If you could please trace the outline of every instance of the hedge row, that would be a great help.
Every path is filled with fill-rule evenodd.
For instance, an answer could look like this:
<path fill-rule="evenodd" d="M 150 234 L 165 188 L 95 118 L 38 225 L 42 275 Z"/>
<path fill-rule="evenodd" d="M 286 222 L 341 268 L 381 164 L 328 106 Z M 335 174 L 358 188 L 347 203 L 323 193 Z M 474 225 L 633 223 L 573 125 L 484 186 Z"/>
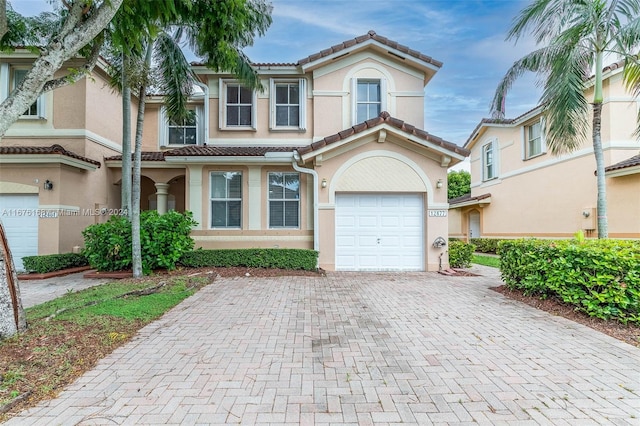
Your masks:
<path fill-rule="evenodd" d="M 40 274 L 71 268 L 85 266 L 89 265 L 89 262 L 83 254 L 69 253 L 65 254 L 56 254 L 36 256 L 26 256 L 22 258 L 23 264 L 26 271 L 31 272 L 42 273 Z"/>
<path fill-rule="evenodd" d="M 470 238 L 470 242 L 476 246 L 476 251 L 482 253 L 489 253 L 496 254 L 501 239 L 487 238 Z"/>
<path fill-rule="evenodd" d="M 311 250 L 293 249 L 250 248 L 252 249 L 228 249 L 208 250 L 200 249 L 184 253 L 179 263 L 186 267 L 238 267 L 271 268 L 313 270 L 317 270 L 317 264 L 318 252 Z"/>
<path fill-rule="evenodd" d="M 475 245 L 466 243 L 461 241 L 453 241 L 449 240 L 449 263 L 451 267 L 458 268 L 467 268 L 471 266 L 471 263 L 475 249 Z"/>
<path fill-rule="evenodd" d="M 555 241 L 547 240 L 524 239 L 522 240 L 504 240 L 499 245 L 499 251 L 502 277 L 508 288 L 522 290 L 525 294 L 537 295 L 542 298 L 556 296 L 591 316 L 606 319 L 614 319 L 624 323 L 640 323 L 640 241 L 606 240 L 588 240 L 584 241 L 568 240 Z"/>

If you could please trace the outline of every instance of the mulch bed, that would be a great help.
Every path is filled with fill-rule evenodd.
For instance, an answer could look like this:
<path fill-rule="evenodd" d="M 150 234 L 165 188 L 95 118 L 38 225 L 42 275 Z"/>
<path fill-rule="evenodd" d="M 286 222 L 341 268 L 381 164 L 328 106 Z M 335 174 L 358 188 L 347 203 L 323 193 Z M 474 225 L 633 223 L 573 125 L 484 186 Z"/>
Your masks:
<path fill-rule="evenodd" d="M 533 296 L 527 296 L 518 291 L 509 290 L 505 285 L 491 288 L 491 289 L 510 298 L 524 303 L 537 309 L 545 311 L 553 315 L 560 316 L 589 327 L 634 346 L 640 347 L 640 326 L 636 325 L 625 325 L 614 320 L 607 321 L 597 318 L 590 317 L 585 313 L 578 311 L 572 306 L 567 304 L 556 298 L 551 297 L 543 300 Z"/>

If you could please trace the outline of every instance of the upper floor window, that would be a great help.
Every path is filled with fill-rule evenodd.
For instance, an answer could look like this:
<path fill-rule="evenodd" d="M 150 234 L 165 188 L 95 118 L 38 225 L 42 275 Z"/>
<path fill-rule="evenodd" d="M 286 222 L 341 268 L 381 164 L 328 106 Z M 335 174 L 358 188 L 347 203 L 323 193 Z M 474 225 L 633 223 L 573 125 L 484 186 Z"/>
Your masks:
<path fill-rule="evenodd" d="M 202 124 L 204 120 L 202 106 L 193 106 L 194 113 L 190 118 L 183 120 L 172 120 L 168 118 L 164 107 L 160 108 L 159 113 L 159 146 L 196 145 L 206 140 Z"/>
<path fill-rule="evenodd" d="M 304 130 L 306 126 L 305 119 L 305 79 L 299 79 L 291 81 L 270 79 L 270 93 L 271 113 L 270 128 L 276 130 L 280 129 L 285 130 Z"/>
<path fill-rule="evenodd" d="M 354 79 L 352 91 L 354 103 L 353 112 L 354 124 L 361 123 L 369 119 L 377 117 L 380 113 L 386 109 L 386 85 L 384 79 Z"/>
<path fill-rule="evenodd" d="M 257 100 L 255 92 L 239 83 L 235 82 L 220 80 L 220 100 L 221 104 L 220 109 L 221 114 L 220 121 L 220 129 L 255 129 L 256 117 L 256 106 Z"/>
<path fill-rule="evenodd" d="M 540 120 L 532 124 L 524 127 L 525 138 L 524 145 L 524 159 L 528 159 L 543 154 L 546 150 L 543 129 L 543 121 Z"/>
<path fill-rule="evenodd" d="M 242 206 L 242 172 L 211 172 L 211 228 L 241 228 Z"/>
<path fill-rule="evenodd" d="M 273 172 L 268 174 L 268 192 L 269 214 L 269 228 L 299 228 L 300 206 L 300 179 L 298 173 L 290 172 Z"/>
<path fill-rule="evenodd" d="M 15 67 L 7 63 L 2 63 L 0 66 L 0 101 L 5 99 L 9 94 L 11 92 L 16 89 L 25 78 L 30 69 L 23 67 Z M 34 119 L 45 118 L 45 94 L 41 94 L 33 104 L 32 103 L 20 117 Z"/>
<path fill-rule="evenodd" d="M 195 113 L 191 118 L 178 122 L 174 120 L 169 120 L 168 133 L 168 145 L 195 145 L 197 142 L 197 133 L 196 118 Z"/>
<path fill-rule="evenodd" d="M 496 163 L 496 146 L 495 148 L 496 142 L 492 141 L 482 146 L 482 156 L 483 178 L 484 181 L 488 180 L 493 179 L 497 176 Z"/>

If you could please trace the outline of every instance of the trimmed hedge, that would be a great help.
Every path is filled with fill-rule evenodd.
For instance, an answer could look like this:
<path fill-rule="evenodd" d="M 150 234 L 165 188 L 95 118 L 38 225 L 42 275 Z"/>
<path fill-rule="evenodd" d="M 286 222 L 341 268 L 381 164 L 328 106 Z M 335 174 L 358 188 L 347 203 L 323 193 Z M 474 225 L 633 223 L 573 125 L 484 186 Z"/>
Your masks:
<path fill-rule="evenodd" d="M 498 246 L 501 240 L 500 239 L 486 238 L 470 238 L 470 242 L 476 246 L 476 252 L 485 253 L 489 253 L 496 254 L 497 252 Z"/>
<path fill-rule="evenodd" d="M 170 270 L 175 268 L 177 262 L 183 254 L 193 249 L 194 242 L 190 235 L 192 226 L 196 224 L 190 212 L 180 213 L 172 210 L 160 216 L 156 211 L 142 211 L 140 218 L 140 233 L 142 253 L 142 265 L 144 274 L 148 274 L 155 269 L 165 268 Z M 89 226 L 82 232 L 85 239 L 85 248 L 83 252 L 92 266 L 100 271 L 114 271 L 132 269 L 132 239 L 131 224 L 125 216 L 112 216 L 107 222 Z"/>
<path fill-rule="evenodd" d="M 225 249 L 209 250 L 199 249 L 185 253 L 180 260 L 179 263 L 186 267 L 238 267 L 271 268 L 311 270 L 317 270 L 317 264 L 318 252 L 312 250 L 294 249 L 250 248 L 252 249 Z"/>
<path fill-rule="evenodd" d="M 449 241 L 449 263 L 451 267 L 458 268 L 466 268 L 471 266 L 471 263 L 475 249 L 475 245 L 467 243 L 460 241 Z"/>
<path fill-rule="evenodd" d="M 36 256 L 26 256 L 22 258 L 23 263 L 25 270 L 29 272 L 44 273 L 52 272 L 70 268 L 86 266 L 90 264 L 84 255 L 75 253 L 66 253 L 64 254 L 56 254 Z"/>
<path fill-rule="evenodd" d="M 529 295 L 536 295 L 542 298 L 555 296 L 593 317 L 604 319 L 614 319 L 624 323 L 640 323 L 640 242 L 619 240 L 588 240 L 584 241 L 570 240 L 553 241 L 549 240 L 524 239 L 522 240 L 504 240 L 499 245 L 499 251 L 502 277 L 508 288 L 520 290 Z"/>

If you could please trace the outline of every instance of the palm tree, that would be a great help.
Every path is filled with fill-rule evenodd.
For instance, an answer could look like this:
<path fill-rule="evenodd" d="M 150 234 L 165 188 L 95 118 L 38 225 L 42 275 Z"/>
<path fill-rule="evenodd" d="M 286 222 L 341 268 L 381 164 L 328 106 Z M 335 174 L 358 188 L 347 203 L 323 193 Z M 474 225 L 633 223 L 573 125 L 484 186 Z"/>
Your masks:
<path fill-rule="evenodd" d="M 543 89 L 541 103 L 547 124 L 547 143 L 553 155 L 575 151 L 587 138 L 589 127 L 589 102 L 585 96 L 585 88 L 594 85 L 594 95 L 592 101 L 592 140 L 597 172 L 597 221 L 599 238 L 608 238 L 605 168 L 601 137 L 601 115 L 603 99 L 603 62 L 605 55 L 626 59 L 626 63 L 634 62 L 640 36 L 640 0 L 535 0 L 523 9 L 515 19 L 506 39 L 516 41 L 521 37 L 530 33 L 541 47 L 515 62 L 500 82 L 491 105 L 491 111 L 495 114 L 501 111 L 503 99 L 515 80 L 528 70 L 540 74 Z"/>
<path fill-rule="evenodd" d="M 208 0 L 200 0 L 193 2 L 175 2 L 173 12 L 144 21 L 145 31 L 136 33 L 141 37 L 134 41 L 121 38 L 121 42 L 130 43 L 123 61 L 115 61 L 113 85 L 123 88 L 122 81 L 129 81 L 129 87 L 136 91 L 138 100 L 138 111 L 134 147 L 131 199 L 133 270 L 134 278 L 142 275 L 141 243 L 140 238 L 140 187 L 142 136 L 146 96 L 151 80 L 157 90 L 163 93 L 168 120 L 179 122 L 192 118 L 194 112 L 188 108 L 188 99 L 192 92 L 197 79 L 184 55 L 180 40 L 185 37 L 194 52 L 203 58 L 208 67 L 230 71 L 245 84 L 252 88 L 261 88 L 259 78 L 241 49 L 252 44 L 255 34 L 263 35 L 271 22 L 271 7 L 263 0 L 217 0 L 212 2 Z M 126 18 L 134 21 L 144 14 L 135 14 Z M 132 157 L 123 151 L 123 169 L 126 157 Z"/>

